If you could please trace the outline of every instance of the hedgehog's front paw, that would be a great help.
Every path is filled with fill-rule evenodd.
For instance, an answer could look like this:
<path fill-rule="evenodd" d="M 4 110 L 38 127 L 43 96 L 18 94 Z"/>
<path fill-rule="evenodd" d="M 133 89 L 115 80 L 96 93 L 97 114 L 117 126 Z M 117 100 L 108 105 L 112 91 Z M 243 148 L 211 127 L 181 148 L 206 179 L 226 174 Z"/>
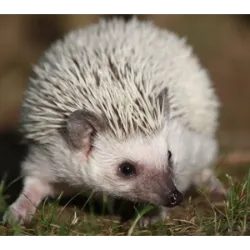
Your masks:
<path fill-rule="evenodd" d="M 213 200 L 211 201 L 222 201 L 226 199 L 228 192 L 224 187 L 217 177 L 215 175 L 214 171 L 211 169 L 204 169 L 199 173 L 194 176 L 193 183 L 194 183 L 196 187 L 204 187 L 208 190 L 210 198 Z"/>
<path fill-rule="evenodd" d="M 148 214 L 142 217 L 139 221 L 139 227 L 147 227 L 154 224 L 161 222 L 164 222 L 168 217 L 168 209 L 163 207 L 156 207 Z"/>
<path fill-rule="evenodd" d="M 3 223 L 11 223 L 9 224 L 17 223 L 22 224 L 27 223 L 31 221 L 36 209 L 35 207 L 31 206 L 25 206 L 27 207 L 20 206 L 16 203 L 13 203 L 8 209 L 5 213 L 3 217 Z"/>
<path fill-rule="evenodd" d="M 209 194 L 213 202 L 221 202 L 225 200 L 226 200 L 227 196 L 229 192 L 230 191 L 226 189 L 222 186 L 219 186 L 215 188 L 211 190 L 210 190 Z"/>
<path fill-rule="evenodd" d="M 139 227 L 147 227 L 151 225 L 155 224 L 162 221 L 162 220 L 161 216 L 157 215 L 159 216 L 143 216 L 139 221 Z"/>
<path fill-rule="evenodd" d="M 21 224 L 27 223 L 30 222 L 33 217 L 35 213 L 37 208 L 42 200 L 46 197 L 53 194 L 53 192 L 52 188 L 48 183 L 47 181 L 41 180 L 35 177 L 29 176 L 27 176 L 24 180 L 24 186 L 23 190 L 16 201 L 10 206 L 8 210 L 5 214 L 3 220 L 5 222 L 17 222 Z"/>

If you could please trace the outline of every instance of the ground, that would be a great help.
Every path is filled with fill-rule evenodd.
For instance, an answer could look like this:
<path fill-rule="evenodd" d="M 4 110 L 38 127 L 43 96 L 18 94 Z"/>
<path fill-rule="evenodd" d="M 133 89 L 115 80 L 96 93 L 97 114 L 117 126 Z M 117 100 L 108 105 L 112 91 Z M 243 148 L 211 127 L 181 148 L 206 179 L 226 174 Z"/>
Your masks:
<path fill-rule="evenodd" d="M 250 167 L 248 172 L 248 166 L 236 166 L 232 167 L 221 167 L 217 170 L 220 180 L 228 187 L 230 191 L 226 200 L 216 204 L 207 195 L 204 191 L 200 190 L 194 195 L 193 193 L 187 195 L 184 203 L 179 207 L 172 210 L 170 217 L 165 222 L 156 224 L 147 228 L 139 228 L 138 221 L 141 216 L 149 211 L 151 207 L 147 206 L 142 210 L 137 210 L 135 217 L 126 222 L 121 223 L 118 216 L 105 213 L 105 206 L 103 206 L 103 210 L 97 214 L 90 208 L 87 213 L 84 209 L 86 202 L 80 208 L 71 204 L 59 205 L 59 199 L 54 201 L 46 201 L 40 206 L 34 219 L 30 225 L 23 226 L 15 225 L 0 225 L 0 235 L 250 235 L 250 199 L 249 194 L 250 190 Z M 2 213 L 5 210 L 6 206 L 2 195 L 0 201 L 0 209 Z M 91 205 L 91 197 L 87 202 Z M 4 188 L 2 184 L 1 188 L 2 192 Z"/>

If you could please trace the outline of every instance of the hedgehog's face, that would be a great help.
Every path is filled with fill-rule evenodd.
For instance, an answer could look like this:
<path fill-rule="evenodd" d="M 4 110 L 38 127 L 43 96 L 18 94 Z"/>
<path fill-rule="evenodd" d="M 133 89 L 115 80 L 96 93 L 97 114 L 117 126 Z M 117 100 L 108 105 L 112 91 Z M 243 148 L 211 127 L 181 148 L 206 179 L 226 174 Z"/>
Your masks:
<path fill-rule="evenodd" d="M 125 140 L 121 141 L 108 134 L 101 133 L 95 137 L 91 153 L 89 156 L 89 172 L 99 189 L 113 195 L 139 202 L 148 202 L 157 205 L 172 207 L 180 204 L 182 200 L 182 196 L 175 186 L 174 181 L 174 171 L 172 161 L 172 155 L 171 151 L 167 149 L 166 141 L 162 136 L 158 135 L 147 138 L 137 135 Z"/>
<path fill-rule="evenodd" d="M 124 140 L 119 139 L 109 133 L 102 126 L 99 119 L 92 114 L 81 111 L 75 111 L 69 118 L 67 126 L 68 135 L 72 144 L 76 149 L 81 151 L 85 157 L 84 161 L 88 161 L 88 164 L 85 163 L 86 172 L 94 187 L 99 190 L 113 195 L 132 200 L 137 201 L 149 202 L 156 205 L 160 205 L 172 207 L 178 205 L 182 200 L 182 196 L 175 186 L 174 181 L 174 167 L 172 161 L 172 154 L 167 145 L 167 139 L 164 132 L 159 133 L 147 138 L 142 135 L 136 134 Z"/>

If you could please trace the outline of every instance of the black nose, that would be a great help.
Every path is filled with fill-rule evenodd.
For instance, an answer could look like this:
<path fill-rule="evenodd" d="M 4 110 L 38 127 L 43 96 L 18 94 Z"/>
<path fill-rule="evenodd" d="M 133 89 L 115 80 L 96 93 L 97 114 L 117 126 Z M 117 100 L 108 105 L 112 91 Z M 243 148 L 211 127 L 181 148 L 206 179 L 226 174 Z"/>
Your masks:
<path fill-rule="evenodd" d="M 183 195 L 177 190 L 171 192 L 167 195 L 166 199 L 165 204 L 166 207 L 174 207 L 179 205 L 183 200 Z"/>

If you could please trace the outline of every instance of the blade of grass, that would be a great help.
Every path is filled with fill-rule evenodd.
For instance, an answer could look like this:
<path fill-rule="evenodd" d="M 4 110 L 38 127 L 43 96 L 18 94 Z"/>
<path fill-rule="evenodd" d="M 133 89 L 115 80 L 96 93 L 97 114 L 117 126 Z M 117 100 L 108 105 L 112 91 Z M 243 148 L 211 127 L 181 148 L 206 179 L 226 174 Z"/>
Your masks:
<path fill-rule="evenodd" d="M 144 215 L 153 209 L 153 206 L 148 205 L 147 207 L 146 205 L 145 209 L 144 207 L 140 213 L 139 212 L 136 218 L 133 223 L 128 232 L 128 236 L 131 236 L 133 232 L 135 227 L 138 222 L 142 217 Z"/>

